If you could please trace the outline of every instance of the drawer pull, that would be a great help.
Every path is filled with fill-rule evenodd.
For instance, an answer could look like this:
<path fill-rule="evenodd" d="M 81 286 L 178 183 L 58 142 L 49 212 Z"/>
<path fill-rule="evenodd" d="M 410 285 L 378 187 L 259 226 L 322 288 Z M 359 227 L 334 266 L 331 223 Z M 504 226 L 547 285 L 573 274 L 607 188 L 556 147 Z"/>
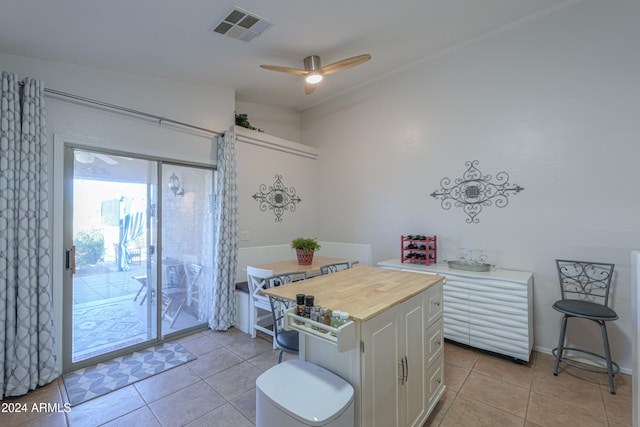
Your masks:
<path fill-rule="evenodd" d="M 401 359 L 402 371 L 402 376 L 400 377 L 401 383 L 401 385 L 404 385 L 405 381 L 405 359 L 403 358 Z"/>
<path fill-rule="evenodd" d="M 436 346 L 437 345 L 441 345 L 441 340 L 437 340 L 439 341 L 435 341 Z"/>
<path fill-rule="evenodd" d="M 440 302 L 434 302 L 434 306 L 435 305 L 439 307 L 441 305 Z"/>
<path fill-rule="evenodd" d="M 406 355 L 404 358 L 406 367 L 406 371 L 405 382 L 409 381 L 408 380 L 409 369 L 408 366 L 408 360 Z"/>

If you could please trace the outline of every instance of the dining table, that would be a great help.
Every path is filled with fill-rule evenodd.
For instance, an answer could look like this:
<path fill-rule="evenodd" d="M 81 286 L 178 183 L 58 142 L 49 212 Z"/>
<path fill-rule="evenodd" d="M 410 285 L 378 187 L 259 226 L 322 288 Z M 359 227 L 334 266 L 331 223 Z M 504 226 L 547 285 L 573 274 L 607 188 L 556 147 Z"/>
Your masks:
<path fill-rule="evenodd" d="M 254 266 L 261 269 L 270 270 L 276 275 L 291 272 L 303 271 L 307 273 L 307 276 L 316 276 L 320 274 L 320 267 L 325 265 L 343 262 L 351 262 L 351 266 L 358 264 L 358 260 L 351 260 L 344 258 L 336 258 L 321 256 L 314 256 L 311 265 L 300 265 L 297 259 L 292 259 Z"/>

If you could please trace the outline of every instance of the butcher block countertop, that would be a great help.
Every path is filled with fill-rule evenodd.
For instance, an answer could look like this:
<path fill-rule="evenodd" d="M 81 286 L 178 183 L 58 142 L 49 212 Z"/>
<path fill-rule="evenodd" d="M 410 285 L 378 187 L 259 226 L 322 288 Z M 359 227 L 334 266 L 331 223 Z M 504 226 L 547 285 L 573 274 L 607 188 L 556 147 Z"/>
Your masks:
<path fill-rule="evenodd" d="M 263 293 L 295 301 L 297 294 L 314 295 L 314 304 L 333 310 L 347 311 L 351 319 L 357 321 L 365 321 L 418 294 L 444 279 L 442 276 L 362 266 L 304 280 L 264 290 Z"/>

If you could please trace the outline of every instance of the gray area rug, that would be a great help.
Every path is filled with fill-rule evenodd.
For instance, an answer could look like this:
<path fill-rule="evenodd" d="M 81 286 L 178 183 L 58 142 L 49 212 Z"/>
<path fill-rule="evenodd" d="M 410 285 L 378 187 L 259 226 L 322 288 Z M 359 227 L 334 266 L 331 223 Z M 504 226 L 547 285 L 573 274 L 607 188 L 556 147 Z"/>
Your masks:
<path fill-rule="evenodd" d="M 74 406 L 123 387 L 185 363 L 195 359 L 195 356 L 188 351 L 177 342 L 168 342 L 143 350 L 139 351 L 88 367 L 77 370 L 63 375 L 64 381 L 70 404 Z"/>
<path fill-rule="evenodd" d="M 147 338 L 147 326 L 135 312 L 138 303 L 132 301 L 131 295 L 109 299 L 108 302 L 101 301 L 89 303 L 78 304 L 74 305 L 73 320 L 74 329 L 73 340 L 74 362 L 79 357 L 85 359 L 95 354 L 102 354 L 106 352 L 105 348 L 111 345 L 117 348 L 123 348 L 122 343 L 132 343 L 141 342 Z"/>

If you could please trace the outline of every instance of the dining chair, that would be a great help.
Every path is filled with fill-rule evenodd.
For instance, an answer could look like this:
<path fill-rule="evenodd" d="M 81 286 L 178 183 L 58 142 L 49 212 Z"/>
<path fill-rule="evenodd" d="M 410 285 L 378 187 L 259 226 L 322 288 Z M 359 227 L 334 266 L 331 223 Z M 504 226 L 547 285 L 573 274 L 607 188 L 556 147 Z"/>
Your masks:
<path fill-rule="evenodd" d="M 272 315 L 276 346 L 280 350 L 278 358 L 278 364 L 282 362 L 283 354 L 286 353 L 295 355 L 299 355 L 299 335 L 298 331 L 292 330 L 284 330 L 284 319 L 287 309 L 295 306 L 296 302 L 282 298 L 276 297 L 270 295 L 269 298 Z"/>
<path fill-rule="evenodd" d="M 274 275 L 272 270 L 262 269 L 250 266 L 246 266 L 247 276 L 247 280 L 249 288 L 249 325 L 251 337 L 255 338 L 258 330 L 272 337 L 273 337 L 273 348 L 276 348 L 275 334 L 273 330 L 268 328 L 266 322 L 272 322 L 271 306 L 267 296 L 261 294 L 261 290 L 268 288 L 268 282 L 266 279 Z"/>
<path fill-rule="evenodd" d="M 140 283 L 140 287 L 135 297 L 134 297 L 133 301 L 137 301 L 137 299 L 142 293 L 142 298 L 140 304 L 141 306 L 145 302 L 148 293 L 147 284 L 147 278 L 146 274 L 144 275 L 136 275 L 132 276 L 133 279 Z M 155 290 L 151 290 L 151 296 L 154 297 L 155 295 Z"/>
<path fill-rule="evenodd" d="M 608 307 L 609 295 L 614 269 L 614 264 L 607 263 L 561 260 L 556 260 L 557 269 L 560 283 L 561 299 L 555 302 L 552 307 L 564 315 L 563 318 L 557 347 L 551 350 L 555 357 L 554 375 L 557 376 L 560 362 L 567 364 L 574 367 L 592 372 L 607 374 L 609 379 L 610 393 L 615 395 L 615 390 L 613 380 L 614 374 L 619 372 L 619 366 L 612 361 L 606 326 L 606 322 L 617 320 L 618 316 L 614 310 Z M 573 317 L 591 320 L 600 326 L 604 355 L 598 354 L 587 350 L 569 347 L 564 344 L 568 319 Z M 579 364 L 566 356 L 564 352 L 586 354 L 605 361 L 606 369 L 599 368 L 584 364 Z"/>
<path fill-rule="evenodd" d="M 345 262 L 341 262 L 325 265 L 320 267 L 321 276 L 322 275 L 324 275 L 351 268 L 351 263 L 352 262 L 349 261 Z"/>
<path fill-rule="evenodd" d="M 307 279 L 307 271 L 296 271 L 292 272 L 282 273 L 277 275 L 273 275 L 267 278 L 268 286 L 266 287 L 272 287 L 284 285 L 292 283 L 297 281 Z"/>
<path fill-rule="evenodd" d="M 185 263 L 184 265 L 185 275 L 187 283 L 187 289 L 176 299 L 179 301 L 178 306 L 173 316 L 168 316 L 171 321 L 169 327 L 172 328 L 180 313 L 187 307 L 191 307 L 195 309 L 195 311 L 191 313 L 196 319 L 198 318 L 199 288 L 198 280 L 200 276 L 203 267 L 201 265 L 194 263 Z"/>

